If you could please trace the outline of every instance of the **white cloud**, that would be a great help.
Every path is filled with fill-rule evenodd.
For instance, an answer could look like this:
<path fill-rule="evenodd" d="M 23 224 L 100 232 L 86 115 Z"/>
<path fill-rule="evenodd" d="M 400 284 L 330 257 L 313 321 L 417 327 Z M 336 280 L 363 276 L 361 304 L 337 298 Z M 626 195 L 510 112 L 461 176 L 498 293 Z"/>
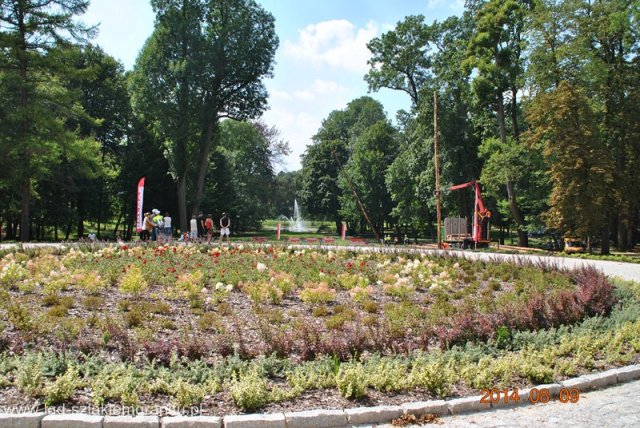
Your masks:
<path fill-rule="evenodd" d="M 292 113 L 289 109 L 273 108 L 264 113 L 263 119 L 268 123 L 276 125 L 282 132 L 283 138 L 288 141 L 292 153 L 286 158 L 285 170 L 295 170 L 300 169 L 301 165 L 300 156 L 305 152 L 307 145 L 311 144 L 311 137 L 316 133 L 320 126 L 322 120 L 306 112 L 302 112 Z"/>
<path fill-rule="evenodd" d="M 449 11 L 453 11 L 457 14 L 460 15 L 464 9 L 464 0 L 427 0 L 427 10 L 445 9 L 443 6 L 448 6 Z"/>
<path fill-rule="evenodd" d="M 318 94 L 335 93 L 344 93 L 348 89 L 333 81 L 329 81 L 320 79 L 316 79 L 313 84 L 313 88 L 314 92 Z"/>
<path fill-rule="evenodd" d="M 285 53 L 299 60 L 311 61 L 317 64 L 326 64 L 335 68 L 340 68 L 364 74 L 368 69 L 367 62 L 371 54 L 365 44 L 378 34 L 378 27 L 374 22 L 370 22 L 363 28 L 358 28 L 348 20 L 341 19 L 321 22 L 316 24 L 311 24 L 299 31 L 299 38 L 296 42 L 285 41 L 284 46 Z"/>
<path fill-rule="evenodd" d="M 339 95 L 347 93 L 348 89 L 334 81 L 330 81 L 321 79 L 315 79 L 309 87 L 301 90 L 294 91 L 292 95 L 285 91 L 276 90 L 272 91 L 273 99 L 288 101 L 294 99 L 307 102 L 316 101 L 319 97 L 326 98 L 326 95 Z"/>
<path fill-rule="evenodd" d="M 292 100 L 293 97 L 286 91 L 279 90 L 275 89 L 269 90 L 269 94 L 272 99 L 276 99 L 281 100 L 288 101 Z"/>
<path fill-rule="evenodd" d="M 300 91 L 296 91 L 295 90 L 294 95 L 297 99 L 305 101 L 312 101 L 316 98 L 315 94 L 308 90 L 302 90 Z"/>

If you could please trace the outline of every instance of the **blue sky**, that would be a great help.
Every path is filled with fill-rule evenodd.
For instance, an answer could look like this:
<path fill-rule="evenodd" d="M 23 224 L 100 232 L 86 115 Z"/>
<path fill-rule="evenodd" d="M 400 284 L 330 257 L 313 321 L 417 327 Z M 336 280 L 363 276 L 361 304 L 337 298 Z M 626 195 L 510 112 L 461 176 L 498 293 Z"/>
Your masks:
<path fill-rule="evenodd" d="M 452 15 L 460 15 L 463 10 L 464 0 L 257 0 L 263 7 L 274 15 L 280 43 L 276 56 L 274 78 L 264 81 L 270 93 L 269 109 L 263 116 L 265 123 L 278 127 L 283 138 L 289 142 L 292 152 L 278 169 L 295 170 L 300 168 L 300 157 L 325 118 L 332 110 L 344 108 L 349 101 L 367 94 L 367 86 L 363 79 L 368 69 L 366 62 L 370 54 L 365 45 L 370 39 L 394 28 L 396 23 L 408 15 L 423 14 L 428 22 L 441 21 Z M 99 34 L 93 42 L 123 63 L 126 69 L 132 69 L 139 51 L 153 30 L 154 15 L 148 0 L 92 0 L 87 13 L 80 19 L 91 25 L 99 24 Z M 381 102 L 392 120 L 399 109 L 408 109 L 410 102 L 407 94 L 386 90 L 370 95 Z"/>

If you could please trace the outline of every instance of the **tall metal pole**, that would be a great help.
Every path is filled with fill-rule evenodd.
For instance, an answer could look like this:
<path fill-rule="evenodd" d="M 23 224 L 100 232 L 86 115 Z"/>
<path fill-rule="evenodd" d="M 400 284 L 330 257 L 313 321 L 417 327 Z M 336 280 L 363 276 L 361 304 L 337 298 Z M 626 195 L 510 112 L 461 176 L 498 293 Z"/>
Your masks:
<path fill-rule="evenodd" d="M 440 190 L 439 167 L 438 144 L 438 111 L 437 94 L 434 90 L 434 138 L 435 152 L 434 156 L 435 164 L 436 192 L 437 225 L 437 236 L 438 248 L 442 249 L 441 220 Z"/>

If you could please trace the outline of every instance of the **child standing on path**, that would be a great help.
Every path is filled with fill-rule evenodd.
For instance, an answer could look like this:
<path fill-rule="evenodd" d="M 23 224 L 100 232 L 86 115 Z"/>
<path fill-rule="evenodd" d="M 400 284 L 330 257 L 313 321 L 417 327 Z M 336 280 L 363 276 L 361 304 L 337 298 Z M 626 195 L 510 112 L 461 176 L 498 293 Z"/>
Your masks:
<path fill-rule="evenodd" d="M 194 241 L 197 240 L 198 236 L 198 222 L 194 213 L 190 221 L 190 240 Z"/>
<path fill-rule="evenodd" d="M 166 212 L 163 221 L 164 230 L 163 230 L 165 238 L 167 241 L 171 239 L 172 235 L 172 220 L 168 212 Z"/>

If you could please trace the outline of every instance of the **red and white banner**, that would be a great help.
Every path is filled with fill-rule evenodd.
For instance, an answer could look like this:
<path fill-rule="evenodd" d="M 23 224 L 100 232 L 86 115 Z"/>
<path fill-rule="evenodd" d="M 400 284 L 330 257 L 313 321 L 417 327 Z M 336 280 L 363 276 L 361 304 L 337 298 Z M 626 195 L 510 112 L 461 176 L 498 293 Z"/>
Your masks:
<path fill-rule="evenodd" d="M 281 225 L 279 222 L 277 225 L 277 240 L 280 240 L 281 232 Z"/>
<path fill-rule="evenodd" d="M 137 225 L 136 229 L 139 234 L 143 229 L 143 207 L 144 187 L 145 177 L 142 177 L 139 181 L 137 189 L 137 205 L 136 209 L 137 217 Z"/>
<path fill-rule="evenodd" d="M 342 224 L 341 237 L 342 240 L 345 240 L 346 236 L 346 223 L 343 222 Z"/>

